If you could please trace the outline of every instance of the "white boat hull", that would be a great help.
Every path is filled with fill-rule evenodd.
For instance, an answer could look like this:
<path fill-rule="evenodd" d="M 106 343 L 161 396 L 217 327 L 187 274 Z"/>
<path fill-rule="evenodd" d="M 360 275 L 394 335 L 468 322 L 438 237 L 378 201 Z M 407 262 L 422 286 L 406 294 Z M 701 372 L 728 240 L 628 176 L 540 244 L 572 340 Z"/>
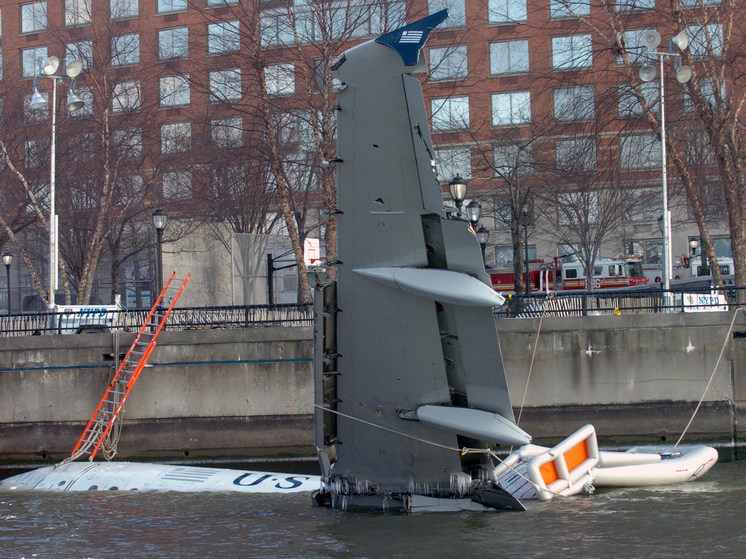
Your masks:
<path fill-rule="evenodd" d="M 0 491 L 12 491 L 31 490 L 64 492 L 101 490 L 116 491 L 138 491 L 225 492 L 258 493 L 283 493 L 312 492 L 320 487 L 320 476 L 300 474 L 291 474 L 198 467 L 122 462 L 71 462 L 59 467 L 49 466 L 14 476 L 0 481 Z"/>

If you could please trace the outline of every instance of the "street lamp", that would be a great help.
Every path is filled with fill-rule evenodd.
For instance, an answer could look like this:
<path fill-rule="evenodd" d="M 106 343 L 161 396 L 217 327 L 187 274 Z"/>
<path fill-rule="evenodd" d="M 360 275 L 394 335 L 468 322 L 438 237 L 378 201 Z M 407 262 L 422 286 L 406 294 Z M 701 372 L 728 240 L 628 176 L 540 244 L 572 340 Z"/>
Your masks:
<path fill-rule="evenodd" d="M 12 314 L 11 298 L 10 275 L 10 270 L 13 258 L 12 254 L 5 252 L 2 257 L 3 262 L 6 268 L 7 280 L 7 285 L 8 315 Z"/>
<path fill-rule="evenodd" d="M 34 90 L 29 106 L 33 110 L 45 110 L 49 103 L 39 92 L 39 78 L 48 78 L 53 80 L 52 97 L 52 126 L 50 156 L 50 200 L 49 237 L 49 283 L 48 306 L 50 310 L 55 308 L 55 295 L 58 283 L 58 233 L 56 220 L 55 197 L 56 175 L 56 127 L 57 87 L 58 83 L 65 80 L 69 81 L 67 101 L 65 107 L 66 111 L 70 112 L 80 109 L 85 103 L 75 94 L 75 78 L 83 71 L 83 63 L 79 60 L 65 60 L 63 71 L 64 75 L 55 75 L 60 65 L 60 59 L 54 56 L 47 59 L 42 66 L 42 73 L 35 76 L 33 84 Z"/>
<path fill-rule="evenodd" d="M 153 223 L 157 233 L 157 251 L 156 274 L 156 287 L 157 294 L 154 295 L 157 297 L 163 288 L 163 268 L 162 255 L 163 233 L 167 224 L 168 216 L 160 207 L 153 212 L 152 217 Z"/>
<path fill-rule="evenodd" d="M 665 291 L 669 291 L 672 272 L 671 227 L 671 216 L 668 207 L 667 184 L 667 164 L 666 159 L 667 155 L 665 121 L 665 86 L 664 57 L 680 57 L 676 49 L 682 50 L 688 47 L 688 38 L 684 30 L 669 41 L 669 52 L 658 51 L 658 46 L 662 39 L 656 31 L 652 30 L 644 33 L 641 39 L 649 53 L 654 54 L 659 58 L 660 74 L 660 86 L 661 160 L 663 208 L 662 221 L 664 263 L 663 268 L 663 283 L 662 287 Z M 679 66 L 676 70 L 676 78 L 679 83 L 686 83 L 691 79 L 692 71 L 689 66 Z M 646 64 L 640 69 L 639 76 L 642 81 L 649 82 L 656 77 L 656 69 L 652 66 Z"/>
<path fill-rule="evenodd" d="M 480 245 L 483 259 L 483 263 L 486 269 L 486 257 L 485 253 L 486 251 L 486 247 L 488 243 L 490 234 L 488 230 L 481 224 L 476 233 L 477 239 Z"/>
<path fill-rule="evenodd" d="M 693 257 L 696 255 L 696 251 L 698 247 L 699 243 L 697 239 L 693 238 L 689 241 L 690 254 L 691 252 L 691 257 Z"/>
<path fill-rule="evenodd" d="M 481 204 L 475 200 L 472 200 L 466 207 L 467 218 L 471 222 L 472 226 L 476 229 L 481 215 Z"/>
<path fill-rule="evenodd" d="M 449 189 L 451 197 L 455 204 L 457 209 L 457 216 L 460 217 L 462 204 L 466 196 L 467 184 L 465 180 L 457 174 L 449 184 Z"/>

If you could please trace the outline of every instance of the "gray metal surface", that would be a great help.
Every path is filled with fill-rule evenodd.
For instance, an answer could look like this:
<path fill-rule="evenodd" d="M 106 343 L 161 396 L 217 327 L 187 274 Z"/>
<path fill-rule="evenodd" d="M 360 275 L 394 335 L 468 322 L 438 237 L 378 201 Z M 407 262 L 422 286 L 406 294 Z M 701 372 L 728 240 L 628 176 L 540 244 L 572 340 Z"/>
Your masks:
<path fill-rule="evenodd" d="M 449 496 L 453 475 L 465 470 L 476 479 L 484 479 L 493 465 L 485 455 L 462 457 L 459 450 L 463 446 L 485 448 L 487 444 L 417 420 L 415 410 L 422 405 L 472 407 L 502 415 L 508 423 L 514 421 L 491 309 L 502 299 L 484 287 L 491 286 L 483 265 L 479 243 L 466 220 L 446 220 L 419 80 L 410 73 L 424 68 L 423 54 L 411 52 L 411 37 L 422 37 L 417 51 L 427 37 L 428 26 L 443 20 L 445 14 L 437 14 L 345 52 L 335 73 L 343 85 L 338 97 L 338 254 L 339 262 L 336 289 L 334 381 L 326 371 L 325 407 L 326 438 L 319 437 L 323 430 L 317 423 L 317 446 L 330 456 L 330 482 L 341 493 L 385 492 Z M 317 343 L 317 377 L 322 368 Z M 331 436 L 328 427 L 333 415 L 334 426 Z"/>

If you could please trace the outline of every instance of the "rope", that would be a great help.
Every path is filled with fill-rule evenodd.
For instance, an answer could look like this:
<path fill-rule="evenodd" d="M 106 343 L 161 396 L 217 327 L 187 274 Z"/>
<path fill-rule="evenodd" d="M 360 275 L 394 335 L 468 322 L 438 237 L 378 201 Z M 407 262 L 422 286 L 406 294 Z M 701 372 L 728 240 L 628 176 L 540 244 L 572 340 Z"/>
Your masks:
<path fill-rule="evenodd" d="M 555 294 L 554 292 L 550 293 L 545 301 L 537 332 L 536 339 L 529 370 L 518 417 L 516 423 L 517 427 L 519 425 L 524 407 L 533 367 L 538 347 L 538 343 L 544 317 L 545 317 L 550 301 L 554 298 Z"/>
<path fill-rule="evenodd" d="M 468 449 L 460 449 L 444 445 L 416 437 L 400 431 L 379 425 L 338 411 L 327 408 L 317 404 L 314 404 L 315 407 L 324 411 L 328 412 L 380 429 L 420 442 L 447 450 L 461 453 Z"/>
<path fill-rule="evenodd" d="M 386 427 L 334 410 L 333 410 L 314 403 L 314 407 L 346 418 L 355 421 L 393 433 L 416 441 L 447 450 L 458 452 L 462 455 L 473 454 L 488 454 L 502 464 L 504 464 L 507 468 L 533 486 L 537 490 L 541 487 L 537 484 L 503 461 L 493 450 L 489 449 L 469 448 L 465 447 L 461 449 L 444 445 L 416 437 L 400 431 Z M 560 494 L 545 488 L 544 489 L 556 496 L 560 496 Z"/>
<path fill-rule="evenodd" d="M 738 312 L 741 309 L 736 309 L 733 316 L 729 329 L 723 344 L 720 354 L 703 394 L 696 407 L 689 421 L 675 445 L 677 448 L 683 439 L 697 414 L 713 380 L 723 356 L 726 348 L 730 339 L 731 335 Z"/>

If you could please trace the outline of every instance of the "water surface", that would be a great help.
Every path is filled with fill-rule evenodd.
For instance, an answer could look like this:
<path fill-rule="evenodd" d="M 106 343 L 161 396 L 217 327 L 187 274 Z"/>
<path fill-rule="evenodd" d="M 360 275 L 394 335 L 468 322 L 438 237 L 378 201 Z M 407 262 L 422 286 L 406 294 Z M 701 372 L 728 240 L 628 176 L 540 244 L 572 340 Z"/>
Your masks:
<path fill-rule="evenodd" d="M 526 513 L 439 513 L 408 515 L 378 512 L 346 512 L 312 507 L 308 495 L 267 495 L 183 493 L 92 492 L 63 494 L 34 492 L 0 493 L 0 558 L 164 558 L 382 558 L 587 557 L 591 558 L 746 557 L 746 461 L 717 464 L 702 480 L 682 485 L 641 489 L 614 489 L 548 503 L 529 502 Z"/>

